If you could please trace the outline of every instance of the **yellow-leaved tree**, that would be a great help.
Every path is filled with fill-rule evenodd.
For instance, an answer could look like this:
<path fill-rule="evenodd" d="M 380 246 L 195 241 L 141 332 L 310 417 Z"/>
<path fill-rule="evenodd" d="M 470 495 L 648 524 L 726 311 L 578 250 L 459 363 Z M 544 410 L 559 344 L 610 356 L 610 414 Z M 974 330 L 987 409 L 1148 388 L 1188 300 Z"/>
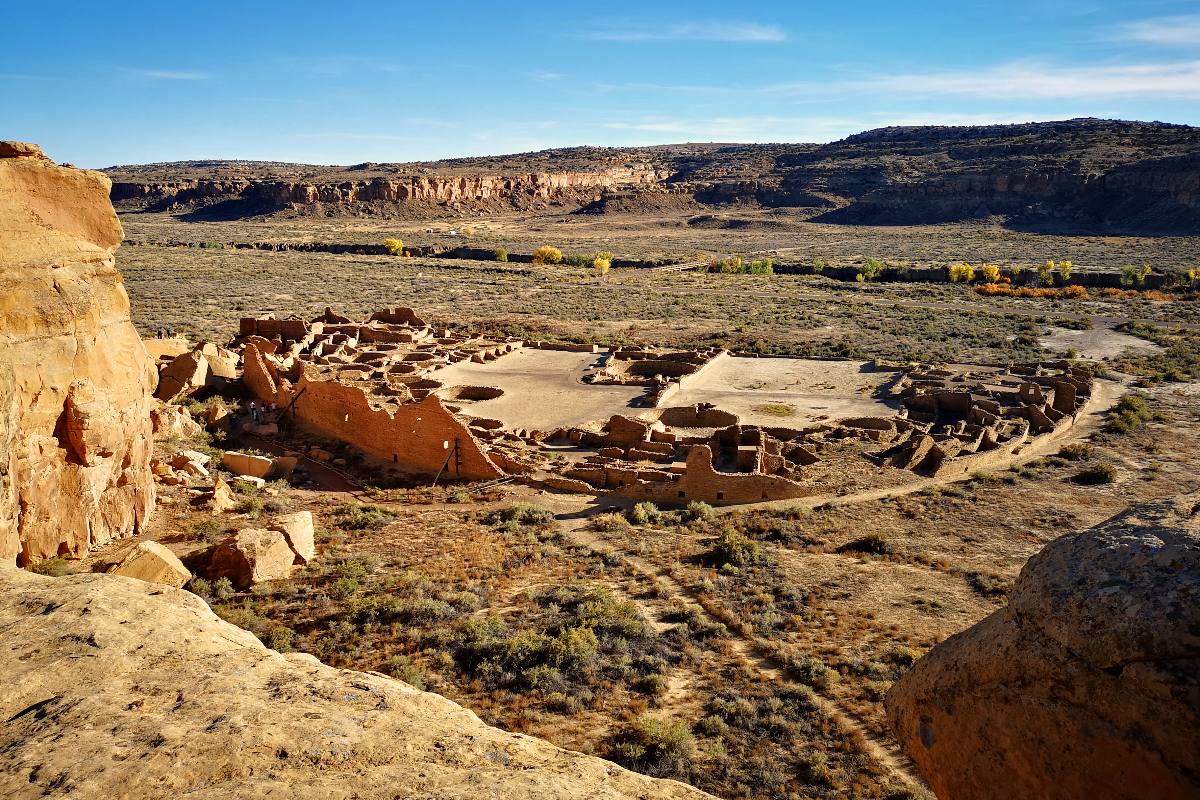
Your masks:
<path fill-rule="evenodd" d="M 384 240 L 383 244 L 390 254 L 395 255 L 402 255 L 404 251 L 404 244 L 403 240 L 396 238 L 389 238 Z"/>
<path fill-rule="evenodd" d="M 540 265 L 549 263 L 552 264 L 557 264 L 561 263 L 563 259 L 563 252 L 558 248 L 550 246 L 540 246 L 532 253 L 532 263 Z"/>

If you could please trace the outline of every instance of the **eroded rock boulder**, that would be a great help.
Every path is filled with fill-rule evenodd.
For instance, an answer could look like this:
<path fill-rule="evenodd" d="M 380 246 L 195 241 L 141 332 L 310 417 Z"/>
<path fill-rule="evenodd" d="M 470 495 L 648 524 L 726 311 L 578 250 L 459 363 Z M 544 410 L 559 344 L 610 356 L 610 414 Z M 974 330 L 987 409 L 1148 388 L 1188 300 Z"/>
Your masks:
<path fill-rule="evenodd" d="M 187 409 L 176 405 L 156 403 L 151 412 L 151 418 L 153 433 L 158 438 L 169 438 L 192 439 L 198 437 L 203 431 L 202 426 L 192 418 Z"/>
<path fill-rule="evenodd" d="M 137 532 L 153 511 L 155 488 L 150 470 L 152 377 L 145 349 L 130 320 L 128 299 L 113 257 L 123 233 L 108 198 L 110 182 L 102 173 L 58 166 L 44 157 L 35 145 L 5 142 L 0 148 L 0 561 L 22 563 L 57 555 L 84 555 L 88 549 Z"/>
<path fill-rule="evenodd" d="M 284 533 L 276 530 L 248 528 L 241 530 L 219 543 L 213 551 L 207 570 L 207 576 L 215 580 L 226 576 L 236 588 L 244 590 L 260 582 L 285 578 L 291 573 L 296 557 Z"/>
<path fill-rule="evenodd" d="M 886 699 L 889 718 L 905 751 L 912 757 L 941 800 L 1026 797 L 1110 799 L 1151 797 L 1170 800 L 1200 797 L 1200 623 L 1200 493 L 1139 506 L 1087 531 L 1055 540 L 1029 560 L 1013 587 L 1008 607 L 933 649 L 893 686 Z"/>
<path fill-rule="evenodd" d="M 179 588 L 186 584 L 193 576 L 176 555 L 162 544 L 154 541 L 144 541 L 137 544 L 120 563 L 108 570 L 110 574 L 134 578 L 148 582 L 167 585 Z"/>
<path fill-rule="evenodd" d="M 187 592 L 92 574 L 53 579 L 10 568 L 0 571 L 0 660 L 5 676 L 0 691 L 0 767 L 7 799 L 29 800 L 68 793 L 82 800 L 197 797 L 209 800 L 301 797 L 311 800 L 404 798 L 561 800 L 584 797 L 594 800 L 705 799 L 705 794 L 675 782 L 648 778 L 597 758 L 563 750 L 538 739 L 489 727 L 471 712 L 446 699 L 383 676 L 327 667 L 307 655 L 269 651 L 251 634 L 219 619 L 199 598 Z"/>
<path fill-rule="evenodd" d="M 295 564 L 302 565 L 309 563 L 315 556 L 315 531 L 313 519 L 311 512 L 305 510 L 297 512 L 281 515 L 275 518 L 270 525 L 271 529 L 279 531 L 285 535 L 289 545 L 295 554 Z"/>
<path fill-rule="evenodd" d="M 177 356 L 160 371 L 155 397 L 167 403 L 178 398 L 190 396 L 198 393 L 208 385 L 210 374 L 210 367 L 207 359 L 201 350 L 197 349 Z"/>

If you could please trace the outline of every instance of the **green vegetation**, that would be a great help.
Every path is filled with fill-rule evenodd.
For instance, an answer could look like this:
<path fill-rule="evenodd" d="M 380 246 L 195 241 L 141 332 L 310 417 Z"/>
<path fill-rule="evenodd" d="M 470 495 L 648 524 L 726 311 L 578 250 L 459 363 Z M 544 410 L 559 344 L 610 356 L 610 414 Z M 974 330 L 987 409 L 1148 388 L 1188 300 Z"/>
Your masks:
<path fill-rule="evenodd" d="M 373 505 L 341 504 L 332 511 L 337 526 L 348 531 L 375 530 L 385 527 L 395 519 L 395 513 L 386 508 Z"/>
<path fill-rule="evenodd" d="M 1153 418 L 1154 414 L 1150 409 L 1144 397 L 1134 394 L 1125 394 L 1114 407 L 1110 413 L 1106 426 L 1108 430 L 1118 433 L 1129 433 L 1137 429 L 1145 422 Z"/>
<path fill-rule="evenodd" d="M 504 248 L 497 248 L 494 252 L 494 260 L 497 262 L 508 262 L 508 251 Z"/>
<path fill-rule="evenodd" d="M 1154 272 L 1149 264 L 1145 264 L 1140 267 L 1132 264 L 1127 264 L 1121 267 L 1121 285 L 1127 287 L 1140 287 L 1144 286 L 1146 279 Z"/>
<path fill-rule="evenodd" d="M 763 558 L 758 544 L 733 528 L 726 528 L 720 532 L 705 560 L 713 566 L 718 567 L 729 565 L 740 567 L 755 563 Z"/>
<path fill-rule="evenodd" d="M 883 273 L 885 265 L 881 260 L 874 258 L 868 258 L 856 276 L 856 281 L 860 283 L 873 281 Z"/>

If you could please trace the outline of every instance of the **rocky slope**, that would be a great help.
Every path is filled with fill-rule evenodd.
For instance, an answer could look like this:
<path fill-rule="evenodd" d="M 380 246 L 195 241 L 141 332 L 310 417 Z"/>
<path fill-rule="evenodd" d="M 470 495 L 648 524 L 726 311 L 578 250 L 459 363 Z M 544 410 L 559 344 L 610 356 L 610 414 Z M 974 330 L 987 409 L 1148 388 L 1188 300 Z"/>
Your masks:
<path fill-rule="evenodd" d="M 143 345 L 131 322 L 128 299 L 113 258 L 123 232 L 108 199 L 110 182 L 102 173 L 57 166 L 34 145 L 0 141 L 0 562 L 26 561 L 61 554 L 83 554 L 89 547 L 135 533 L 154 508 L 154 487 L 150 471 L 152 375 Z"/>
<path fill-rule="evenodd" d="M 1087 531 L 1053 541 L 1026 564 L 1012 590 L 1008 607 L 933 649 L 893 686 L 886 700 L 889 717 L 903 747 L 942 800 L 1026 797 L 1107 799 L 1149 797 L 1167 800 L 1200 797 L 1200 607 L 1200 493 L 1139 506 Z"/>
<path fill-rule="evenodd" d="M 322 213 L 396 213 L 408 205 L 495 210 L 544 207 L 548 203 L 593 213 L 643 212 L 736 204 L 802 208 L 818 221 L 851 224 L 928 224 L 977 218 L 1001 218 L 1016 227 L 1124 232 L 1200 232 L 1200 129 L 1167 124 L 1083 119 L 1018 125 L 888 128 L 870 131 L 831 144 L 685 144 L 638 148 L 572 148 L 496 157 L 415 164 L 361 164 L 343 168 L 261 162 L 184 162 L 111 168 L 114 201 L 124 207 L 198 212 L 197 216 L 229 216 L 307 210 Z"/>
<path fill-rule="evenodd" d="M 184 591 L 101 574 L 49 579 L 16 569 L 0 569 L 0 669 L 6 677 L 0 689 L 0 772 L 4 796 L 17 800 L 55 795 L 82 798 L 258 798 L 273 797 L 338 798 L 701 798 L 707 795 L 678 783 L 646 778 L 599 759 L 565 751 L 540 740 L 491 728 L 455 703 L 382 676 L 326 667 L 309 656 L 267 650 L 252 634 L 219 620 L 198 597 Z"/>

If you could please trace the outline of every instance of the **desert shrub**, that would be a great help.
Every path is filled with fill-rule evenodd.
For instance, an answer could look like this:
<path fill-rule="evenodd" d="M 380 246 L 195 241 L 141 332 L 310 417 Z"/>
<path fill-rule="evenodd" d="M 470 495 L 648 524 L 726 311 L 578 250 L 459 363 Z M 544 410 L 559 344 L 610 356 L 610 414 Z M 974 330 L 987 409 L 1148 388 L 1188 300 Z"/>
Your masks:
<path fill-rule="evenodd" d="M 287 513 L 290 509 L 290 506 L 287 501 L 281 498 L 270 498 L 263 502 L 262 509 L 268 513 L 277 514 Z"/>
<path fill-rule="evenodd" d="M 602 277 L 607 277 L 611 267 L 611 258 L 595 257 L 592 262 L 592 266 L 596 273 Z"/>
<path fill-rule="evenodd" d="M 1115 466 L 1105 461 L 1085 468 L 1073 476 L 1072 480 L 1077 483 L 1087 485 L 1107 484 L 1115 482 L 1117 475 L 1117 470 Z"/>
<path fill-rule="evenodd" d="M 1153 418 L 1153 414 L 1143 396 L 1132 394 L 1125 394 L 1114 407 L 1107 422 L 1107 427 L 1110 431 L 1123 434 L 1128 433 L 1138 428 L 1145 422 Z"/>
<path fill-rule="evenodd" d="M 426 689 L 425 678 L 425 670 L 418 664 L 414 663 L 410 657 L 403 655 L 392 656 L 382 667 L 380 671 L 388 675 L 411 685 L 415 688 L 422 690 Z"/>
<path fill-rule="evenodd" d="M 215 542 L 221 537 L 224 532 L 223 527 L 219 521 L 211 518 L 206 518 L 194 524 L 191 529 L 191 533 L 194 538 L 200 539 L 210 544 Z"/>
<path fill-rule="evenodd" d="M 552 522 L 554 517 L 553 512 L 543 507 L 524 503 L 517 503 L 498 512 L 492 517 L 493 524 L 500 524 L 509 523 L 516 526 L 529 525 L 543 525 Z"/>
<path fill-rule="evenodd" d="M 968 263 L 961 263 L 957 264 L 953 264 L 948 267 L 948 276 L 950 281 L 954 283 L 964 282 L 969 283 L 973 281 L 975 277 L 975 269 Z"/>
<path fill-rule="evenodd" d="M 259 496 L 245 496 L 240 499 L 235 507 L 235 511 L 253 516 L 258 516 L 262 511 L 264 507 L 264 501 Z"/>
<path fill-rule="evenodd" d="M 749 274 L 758 275 L 770 275 L 774 274 L 773 263 L 771 259 L 760 259 L 749 262 L 747 269 Z"/>
<path fill-rule="evenodd" d="M 497 248 L 494 252 L 494 260 L 497 262 L 501 262 L 505 263 L 509 261 L 508 252 L 505 248 Z"/>
<path fill-rule="evenodd" d="M 688 727 L 680 720 L 664 720 L 643 716 L 632 725 L 619 732 L 614 738 L 610 746 L 609 757 L 620 764 L 655 777 L 669 777 L 685 779 L 690 775 L 695 754 L 694 736 Z"/>
<path fill-rule="evenodd" d="M 849 552 L 865 553 L 877 555 L 885 555 L 893 552 L 892 546 L 885 536 L 879 532 L 871 532 L 859 538 L 851 541 L 838 548 L 838 552 L 844 553 Z"/>
<path fill-rule="evenodd" d="M 629 529 L 630 524 L 626 517 L 620 514 L 612 512 L 596 515 L 591 521 L 591 527 L 597 531 L 606 532 L 622 531 Z"/>
<path fill-rule="evenodd" d="M 336 507 L 332 512 L 337 526 L 344 530 L 376 530 L 384 528 L 394 520 L 395 515 L 392 511 L 379 506 L 367 505 L 343 504 Z"/>
<path fill-rule="evenodd" d="M 462 490 L 457 490 L 450 493 L 447 498 L 448 503 L 457 504 L 468 503 L 471 499 L 471 495 L 468 491 Z"/>
<path fill-rule="evenodd" d="M 712 566 L 721 567 L 728 564 L 739 567 L 755 563 L 761 559 L 761 553 L 758 544 L 733 528 L 726 528 L 719 535 L 707 555 L 706 559 Z"/>
<path fill-rule="evenodd" d="M 221 577 L 212 582 L 211 589 L 211 595 L 214 599 L 221 600 L 226 600 L 233 596 L 236 592 L 229 578 L 227 577 Z"/>
<path fill-rule="evenodd" d="M 813 258 L 812 264 L 813 272 L 818 275 L 823 273 L 827 265 L 827 264 L 822 258 Z"/>
<path fill-rule="evenodd" d="M 388 238 L 383 241 L 384 246 L 391 255 L 395 256 L 402 255 L 404 251 L 404 244 L 403 240 L 396 238 Z"/>
<path fill-rule="evenodd" d="M 57 577 L 69 574 L 75 571 L 69 561 L 60 556 L 54 556 L 33 563 L 28 567 L 29 571 L 46 576 Z"/>
<path fill-rule="evenodd" d="M 212 584 L 207 580 L 201 577 L 193 577 L 184 588 L 196 595 L 206 600 L 212 598 Z"/>
<path fill-rule="evenodd" d="M 715 511 L 712 506 L 702 501 L 694 501 L 689 502 L 684 515 L 688 521 L 699 521 L 710 520 L 715 517 Z"/>
<path fill-rule="evenodd" d="M 561 250 L 555 247 L 543 245 L 537 248 L 532 255 L 532 262 L 537 265 L 552 264 L 560 264 L 563 260 L 563 254 Z"/>
<path fill-rule="evenodd" d="M 985 263 L 981 266 L 981 270 L 984 282 L 991 284 L 999 283 L 1001 279 L 1001 270 L 998 265 Z"/>
<path fill-rule="evenodd" d="M 1061 277 L 1064 282 L 1069 281 L 1073 271 L 1073 262 L 1067 260 L 1059 262 L 1058 266 Z"/>
<path fill-rule="evenodd" d="M 276 625 L 271 627 L 264 642 L 266 646 L 281 653 L 285 653 L 292 650 L 295 637 L 295 633 L 289 628 L 283 625 Z"/>
<path fill-rule="evenodd" d="M 360 581 L 353 577 L 347 576 L 343 576 L 336 579 L 328 588 L 328 592 L 331 597 L 337 600 L 344 600 L 349 598 L 356 594 L 361 587 Z"/>
<path fill-rule="evenodd" d="M 1091 444 L 1084 442 L 1079 442 L 1066 445 L 1060 449 L 1058 455 L 1063 458 L 1069 461 L 1082 461 L 1087 460 L 1093 456 L 1094 449 Z"/>
<path fill-rule="evenodd" d="M 645 501 L 636 504 L 629 512 L 629 519 L 633 524 L 640 525 L 652 524 L 658 522 L 662 513 L 654 503 Z"/>

